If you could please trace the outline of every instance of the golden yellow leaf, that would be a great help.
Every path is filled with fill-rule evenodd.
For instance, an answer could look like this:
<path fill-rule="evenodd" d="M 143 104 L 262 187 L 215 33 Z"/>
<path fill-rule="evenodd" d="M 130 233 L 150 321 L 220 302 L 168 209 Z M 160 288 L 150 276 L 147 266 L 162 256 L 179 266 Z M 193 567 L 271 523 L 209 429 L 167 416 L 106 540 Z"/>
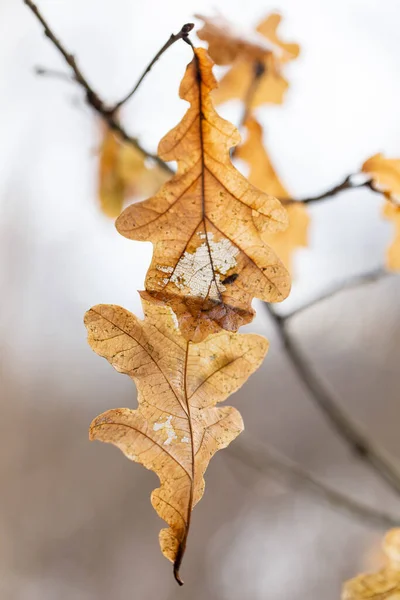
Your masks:
<path fill-rule="evenodd" d="M 263 144 L 263 131 L 261 126 L 254 117 L 248 117 L 244 125 L 247 130 L 247 140 L 237 148 L 235 156 L 246 162 L 250 166 L 249 181 L 263 191 L 281 199 L 289 198 L 290 196 L 277 175 Z M 262 234 L 263 240 L 273 248 L 287 268 L 291 271 L 292 267 L 292 256 L 297 247 L 306 247 L 308 242 L 309 216 L 305 205 L 298 203 L 293 203 L 286 206 L 289 220 L 289 226 L 284 232 Z"/>
<path fill-rule="evenodd" d="M 133 314 L 118 306 L 108 305 L 96 306 L 87 312 L 85 318 L 89 343 L 95 352 L 108 360 L 117 371 L 129 375 L 138 386 L 138 407 L 136 411 L 126 408 L 110 410 L 95 418 L 90 427 L 90 439 L 113 443 L 131 460 L 138 462 L 158 475 L 161 486 L 152 493 L 151 502 L 158 515 L 168 523 L 169 528 L 161 530 L 159 539 L 163 554 L 174 563 L 174 574 L 180 583 L 179 569 L 186 546 L 192 509 L 202 497 L 204 489 L 204 473 L 213 454 L 218 450 L 227 446 L 244 428 L 239 411 L 231 407 L 216 408 L 216 404 L 238 389 L 261 363 L 268 348 L 268 341 L 257 335 L 244 335 L 221 332 L 198 344 L 186 341 L 178 331 L 176 321 L 170 308 L 143 301 L 145 320 L 140 322 Z"/>
<path fill-rule="evenodd" d="M 369 174 L 372 177 L 374 188 L 383 192 L 391 197 L 400 197 L 400 159 L 390 159 L 386 158 L 381 154 L 376 154 L 363 163 L 362 172 Z"/>
<path fill-rule="evenodd" d="M 256 297 L 269 302 L 281 301 L 289 294 L 290 278 L 283 264 L 260 237 L 263 233 L 283 230 L 287 225 L 287 213 L 278 200 L 256 189 L 232 166 L 229 149 L 239 143 L 240 137 L 235 127 L 215 113 L 209 94 L 217 86 L 212 71 L 212 63 L 204 49 L 196 49 L 194 59 L 188 66 L 180 88 L 180 96 L 190 102 L 190 107 L 182 120 L 160 143 L 158 151 L 161 159 L 178 161 L 178 170 L 175 176 L 163 186 L 157 195 L 143 202 L 130 206 L 121 214 L 116 223 L 119 233 L 131 239 L 153 242 L 153 259 L 146 278 L 146 297 L 169 304 L 177 316 L 183 336 L 193 341 L 199 341 L 222 328 L 235 332 L 242 324 L 250 322 L 254 315 L 251 305 L 252 298 Z"/>
<path fill-rule="evenodd" d="M 103 139 L 100 151 L 99 168 L 99 183 L 98 190 L 101 208 L 106 215 L 115 218 L 121 213 L 124 203 L 126 199 L 153 193 L 166 179 L 166 175 L 157 165 L 149 166 L 146 162 L 142 153 L 130 144 L 122 140 L 108 127 L 104 127 Z"/>
<path fill-rule="evenodd" d="M 389 270 L 396 271 L 400 271 L 400 207 L 389 201 L 385 203 L 383 210 L 383 215 L 388 219 L 393 221 L 395 228 L 395 233 L 394 238 L 387 250 L 386 255 L 386 265 Z"/>
<path fill-rule="evenodd" d="M 233 63 L 231 69 L 222 77 L 218 89 L 214 90 L 213 99 L 218 104 L 234 98 L 245 100 L 249 89 L 255 76 L 255 70 L 259 70 L 259 65 L 263 66 L 263 74 L 257 78 L 257 86 L 252 95 L 249 108 L 253 108 L 266 103 L 281 104 L 289 84 L 281 73 L 281 68 L 285 63 L 298 57 L 300 50 L 298 44 L 281 42 L 276 32 L 282 17 L 274 12 L 258 25 L 257 30 L 253 35 L 239 33 L 231 25 L 227 24 L 220 18 L 211 18 L 200 15 L 195 15 L 204 21 L 204 26 L 198 33 L 199 38 L 209 42 L 209 50 L 211 57 L 217 64 L 224 65 Z"/>
<path fill-rule="evenodd" d="M 386 536 L 384 540 L 383 547 L 386 557 L 387 565 L 376 574 L 363 574 L 345 583 L 342 595 L 342 600 L 400 600 L 400 529 L 392 529 Z"/>
<path fill-rule="evenodd" d="M 400 199 L 400 159 L 387 159 L 381 154 L 376 154 L 367 160 L 362 167 L 363 172 L 371 175 L 374 188 L 382 192 L 388 200 L 385 204 L 383 210 L 383 215 L 394 222 L 395 228 L 395 236 L 392 243 L 387 250 L 386 263 L 388 269 L 395 271 L 400 271 L 400 207 L 399 203 Z"/>

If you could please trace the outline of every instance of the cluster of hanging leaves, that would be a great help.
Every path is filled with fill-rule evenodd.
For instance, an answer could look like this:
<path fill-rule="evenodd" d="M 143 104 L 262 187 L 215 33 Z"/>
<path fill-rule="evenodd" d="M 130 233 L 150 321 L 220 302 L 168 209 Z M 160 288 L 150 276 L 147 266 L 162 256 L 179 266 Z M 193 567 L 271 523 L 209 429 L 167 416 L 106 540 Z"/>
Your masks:
<path fill-rule="evenodd" d="M 278 200 L 253 186 L 232 164 L 230 152 L 241 140 L 236 128 L 216 114 L 210 95 L 217 85 L 212 70 L 213 64 L 205 49 L 194 49 L 194 58 L 188 66 L 180 88 L 180 96 L 191 104 L 180 123 L 160 141 L 158 152 L 163 161 L 177 161 L 178 171 L 152 198 L 129 206 L 118 218 L 116 224 L 119 232 L 130 239 L 153 242 L 153 258 L 146 277 L 145 291 L 141 292 L 145 318 L 142 322 L 123 308 L 111 305 L 99 305 L 88 311 L 85 318 L 89 342 L 94 351 L 109 361 L 115 369 L 130 376 L 138 386 L 138 410 L 120 409 L 107 411 L 91 422 L 90 438 L 114 444 L 131 460 L 141 463 L 159 476 L 161 486 L 152 493 L 152 505 L 170 527 L 160 532 L 160 543 L 163 554 L 173 562 L 175 577 L 181 583 L 179 569 L 186 546 L 192 510 L 203 494 L 204 484 L 203 476 L 210 459 L 217 450 L 226 447 L 244 428 L 239 413 L 231 407 L 216 408 L 216 404 L 238 389 L 261 363 L 268 347 L 267 341 L 259 336 L 234 333 L 242 324 L 250 322 L 255 314 L 250 304 L 254 297 L 270 302 L 283 300 L 290 291 L 290 278 L 287 270 L 266 241 L 266 237 L 287 227 L 286 211 Z"/>
<path fill-rule="evenodd" d="M 288 83 L 282 74 L 282 69 L 287 62 L 296 58 L 300 52 L 298 44 L 281 42 L 276 32 L 281 19 L 280 15 L 273 13 L 258 26 L 257 30 L 247 34 L 240 31 L 222 17 L 211 17 L 197 16 L 204 21 L 204 26 L 198 33 L 199 37 L 208 42 L 208 53 L 218 65 L 232 65 L 229 71 L 212 91 L 213 103 L 219 103 L 235 97 L 245 102 L 247 90 L 251 87 L 255 68 L 261 68 L 258 75 L 256 88 L 247 108 L 249 112 L 242 134 L 249 133 L 246 142 L 236 148 L 235 157 L 243 159 L 250 167 L 249 181 L 261 190 L 282 200 L 290 195 L 280 182 L 263 143 L 262 127 L 250 113 L 251 109 L 265 102 L 279 104 L 283 102 Z M 108 216 L 118 217 L 127 199 L 140 198 L 156 191 L 166 179 L 165 173 L 157 166 L 151 166 L 135 148 L 117 138 L 113 132 L 106 130 L 100 156 L 99 196 L 102 209 Z M 292 271 L 292 256 L 296 248 L 307 245 L 309 219 L 306 207 L 299 204 L 291 204 L 286 207 L 290 226 L 283 231 L 264 233 L 262 237 L 276 252 L 286 267 Z M 243 324 L 248 319 L 245 314 Z"/>
<path fill-rule="evenodd" d="M 381 191 L 387 200 L 383 209 L 383 216 L 393 222 L 395 227 L 395 236 L 393 241 L 387 250 L 386 263 L 388 269 L 394 271 L 400 271 L 400 159 L 390 159 L 386 158 L 381 154 L 376 154 L 365 162 L 362 167 L 362 171 L 371 176 L 374 189 Z"/>
<path fill-rule="evenodd" d="M 347 582 L 344 586 L 342 596 L 342 600 L 399 600 L 400 596 L 400 529 L 393 529 L 384 537 L 383 548 L 386 559 L 386 563 L 385 567 L 375 574 L 362 574 Z"/>
<path fill-rule="evenodd" d="M 145 317 L 143 322 L 122 307 L 101 304 L 88 311 L 85 317 L 91 347 L 117 370 L 132 377 L 138 387 L 138 409 L 111 409 L 92 421 L 89 438 L 114 444 L 129 458 L 156 472 L 161 486 L 152 492 L 152 505 L 169 527 L 160 532 L 161 552 L 174 563 L 175 578 L 181 583 L 179 570 L 186 547 L 192 510 L 203 494 L 205 471 L 213 454 L 230 443 L 244 428 L 239 412 L 230 407 L 215 407 L 243 384 L 260 365 L 269 345 L 261 336 L 236 334 L 238 328 L 254 319 L 253 297 L 269 302 L 281 301 L 288 296 L 293 254 L 297 247 L 306 246 L 309 218 L 305 205 L 292 201 L 273 166 L 264 143 L 264 133 L 253 109 L 265 103 L 282 104 L 288 84 L 282 73 L 285 63 L 299 56 L 299 45 L 282 42 L 276 34 L 281 17 L 273 13 L 257 27 L 257 31 L 244 35 L 223 19 L 198 16 L 205 23 L 198 36 L 208 43 L 208 51 L 196 49 L 180 86 L 180 97 L 191 104 L 180 123 L 162 139 L 157 152 L 162 160 L 177 162 L 177 172 L 169 181 L 157 165 L 149 165 L 138 151 L 105 129 L 100 156 L 99 197 L 104 213 L 117 217 L 117 231 L 128 239 L 153 242 L 153 256 L 141 294 Z M 400 270 L 400 162 L 377 155 L 366 161 L 361 170 L 370 176 L 374 188 L 382 191 L 387 199 L 384 214 L 396 223 L 396 238 L 388 252 L 388 267 Z M 377 576 L 362 576 L 346 585 L 344 600 L 390 599 L 385 590 L 398 593 L 400 577 L 392 562 Z M 217 114 L 213 105 L 237 98 L 245 104 L 242 144 L 237 129 Z M 230 67 L 217 86 L 211 62 Z M 235 167 L 232 158 L 245 162 L 250 172 L 247 180 Z M 153 197 L 122 209 L 126 200 L 154 193 Z"/>

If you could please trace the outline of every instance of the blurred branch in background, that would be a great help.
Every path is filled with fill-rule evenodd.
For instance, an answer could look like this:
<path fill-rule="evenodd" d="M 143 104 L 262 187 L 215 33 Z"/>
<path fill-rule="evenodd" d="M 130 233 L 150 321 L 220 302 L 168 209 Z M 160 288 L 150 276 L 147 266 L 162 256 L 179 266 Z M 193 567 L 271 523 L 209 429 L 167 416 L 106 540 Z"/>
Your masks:
<path fill-rule="evenodd" d="M 257 471 L 264 476 L 274 476 L 285 481 L 290 486 L 301 486 L 312 492 L 314 496 L 324 501 L 334 509 L 338 509 L 359 520 L 369 525 L 377 526 L 383 528 L 400 526 L 400 518 L 382 511 L 369 507 L 337 491 L 318 480 L 301 467 L 279 453 L 273 448 L 262 443 L 253 441 L 247 437 L 245 441 L 238 439 L 228 449 L 229 454 L 236 460 Z"/>
<path fill-rule="evenodd" d="M 388 277 L 393 274 L 389 273 L 383 266 L 362 274 L 347 279 L 336 286 L 317 297 L 281 317 L 284 322 L 290 319 L 326 300 L 335 296 L 346 290 L 353 289 L 362 285 L 373 283 L 383 278 Z"/>
<path fill-rule="evenodd" d="M 354 454 L 374 470 L 377 475 L 387 483 L 396 494 L 400 496 L 400 473 L 383 450 L 377 447 L 361 429 L 341 407 L 309 363 L 302 351 L 290 334 L 288 327 L 289 320 L 296 312 L 290 314 L 286 317 L 278 315 L 270 304 L 263 303 L 276 328 L 289 361 L 300 379 L 310 393 L 310 396 L 342 439 L 348 444 Z M 354 281 L 345 283 L 341 288 L 337 288 L 334 293 L 361 283 L 374 282 L 382 276 L 382 269 L 359 277 Z M 322 297 L 323 300 L 333 294 L 328 294 Z"/>

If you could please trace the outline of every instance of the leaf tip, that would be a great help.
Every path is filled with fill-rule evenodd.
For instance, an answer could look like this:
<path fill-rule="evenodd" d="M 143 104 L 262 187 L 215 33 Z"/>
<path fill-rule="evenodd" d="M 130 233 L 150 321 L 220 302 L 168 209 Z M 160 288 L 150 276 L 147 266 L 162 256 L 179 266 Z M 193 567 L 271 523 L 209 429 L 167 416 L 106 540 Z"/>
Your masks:
<path fill-rule="evenodd" d="M 174 575 L 174 577 L 179 586 L 183 586 L 184 585 L 184 581 L 181 579 L 179 571 L 179 566 L 176 567 L 174 564 L 174 571 L 173 569 Z"/>

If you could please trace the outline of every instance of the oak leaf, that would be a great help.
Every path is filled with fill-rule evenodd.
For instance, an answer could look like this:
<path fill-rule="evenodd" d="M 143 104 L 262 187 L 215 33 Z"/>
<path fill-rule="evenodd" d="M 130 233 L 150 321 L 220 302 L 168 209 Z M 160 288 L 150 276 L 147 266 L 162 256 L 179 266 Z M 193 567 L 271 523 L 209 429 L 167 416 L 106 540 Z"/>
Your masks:
<path fill-rule="evenodd" d="M 290 195 L 279 179 L 263 143 L 263 131 L 261 126 L 254 117 L 248 117 L 244 125 L 247 131 L 247 138 L 236 150 L 235 157 L 239 158 L 246 162 L 250 168 L 248 179 L 254 185 L 267 193 L 277 197 L 281 200 L 288 199 Z M 277 233 L 266 233 L 262 235 L 263 240 L 272 247 L 288 269 L 292 271 L 292 256 L 297 247 L 306 247 L 308 242 L 309 215 L 305 206 L 300 203 L 291 203 L 286 206 L 289 220 L 289 226 L 285 231 Z"/>
<path fill-rule="evenodd" d="M 386 263 L 388 269 L 395 271 L 400 271 L 400 172 L 400 159 L 390 159 L 386 158 L 381 154 L 376 154 L 367 160 L 362 167 L 362 171 L 371 176 L 374 189 L 381 191 L 387 199 L 383 209 L 383 215 L 388 219 L 394 222 L 395 228 L 395 236 L 393 241 L 387 250 Z"/>
<path fill-rule="evenodd" d="M 120 139 L 109 127 L 105 126 L 103 130 L 103 138 L 100 150 L 98 192 L 101 209 L 106 215 L 115 218 L 120 214 L 126 201 L 135 197 L 147 195 L 154 192 L 166 179 L 165 173 L 157 166 L 149 165 L 140 151 L 130 144 Z"/>
<path fill-rule="evenodd" d="M 383 545 L 384 552 L 386 556 L 386 566 L 375 574 L 363 574 L 345 583 L 342 595 L 342 600 L 400 600 L 400 529 L 392 529 L 385 537 Z"/>
<path fill-rule="evenodd" d="M 125 309 L 115 305 L 98 305 L 87 312 L 85 318 L 89 343 L 95 352 L 108 360 L 115 369 L 130 376 L 136 383 L 138 390 L 138 407 L 135 411 L 127 408 L 109 410 L 96 418 L 90 426 L 90 439 L 114 444 L 131 460 L 138 462 L 158 475 L 161 486 L 152 492 L 151 502 L 158 515 L 168 523 L 169 528 L 161 530 L 159 537 L 162 553 L 174 563 L 174 575 L 180 583 L 179 569 L 186 546 L 192 509 L 202 497 L 204 489 L 204 473 L 213 454 L 218 450 L 227 446 L 244 428 L 239 411 L 231 407 L 216 408 L 216 404 L 238 389 L 259 366 L 268 348 L 268 341 L 258 335 L 221 332 L 198 344 L 186 341 L 178 331 L 175 317 L 169 307 L 143 301 L 145 318 L 142 322 Z"/>
<path fill-rule="evenodd" d="M 153 242 L 153 259 L 146 278 L 146 298 L 168 303 L 176 314 L 183 336 L 193 341 L 199 341 L 223 328 L 232 331 L 251 321 L 254 315 L 251 303 L 253 296 L 269 302 L 281 301 L 289 294 L 290 279 L 286 269 L 276 255 L 260 237 L 263 233 L 283 230 L 287 225 L 287 213 L 278 200 L 256 189 L 233 166 L 230 157 L 230 149 L 239 143 L 240 137 L 236 128 L 216 114 L 209 93 L 217 86 L 212 71 L 212 62 L 204 49 L 196 49 L 194 59 L 188 66 L 180 87 L 180 96 L 190 102 L 190 107 L 180 123 L 161 140 L 158 153 L 163 160 L 178 162 L 178 170 L 175 176 L 163 186 L 156 196 L 126 208 L 117 220 L 116 225 L 119 232 L 129 239 Z"/>
<path fill-rule="evenodd" d="M 222 65 L 233 63 L 231 68 L 222 78 L 218 88 L 213 95 L 214 101 L 218 104 L 234 98 L 244 101 L 257 71 L 262 67 L 262 74 L 257 79 L 257 87 L 251 97 L 249 108 L 253 108 L 266 103 L 281 104 L 289 84 L 281 73 L 282 67 L 285 63 L 298 57 L 300 50 L 298 44 L 281 42 L 276 32 L 282 17 L 274 12 L 258 25 L 257 30 L 253 35 L 239 33 L 220 18 L 212 18 L 199 15 L 195 15 L 204 21 L 204 26 L 198 33 L 199 38 L 209 43 L 209 50 L 211 57 L 217 64 Z"/>

